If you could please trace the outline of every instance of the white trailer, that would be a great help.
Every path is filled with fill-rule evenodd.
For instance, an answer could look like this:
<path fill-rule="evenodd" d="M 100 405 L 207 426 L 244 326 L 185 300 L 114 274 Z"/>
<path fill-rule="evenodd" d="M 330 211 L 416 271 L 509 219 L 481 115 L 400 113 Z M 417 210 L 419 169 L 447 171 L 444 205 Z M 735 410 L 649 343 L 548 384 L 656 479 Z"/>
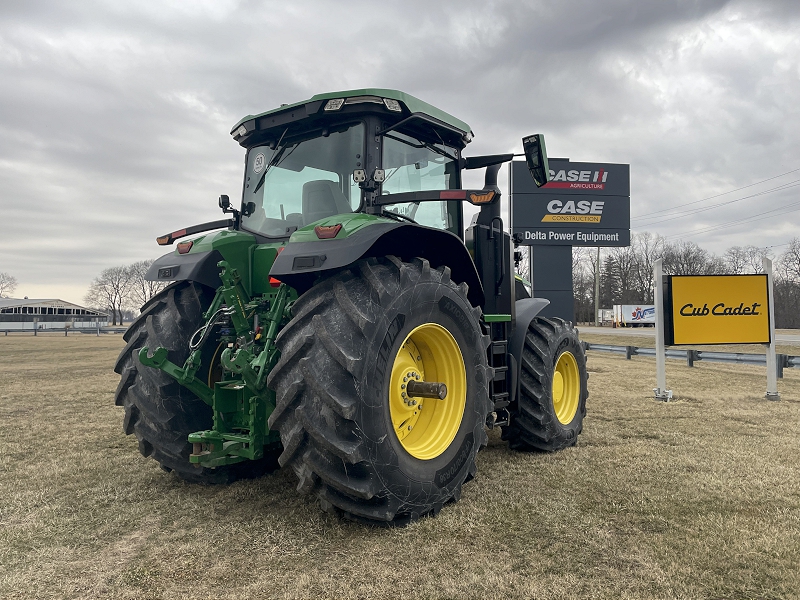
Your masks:
<path fill-rule="evenodd" d="M 622 327 L 655 326 L 655 305 L 634 304 L 630 305 L 613 305 L 613 327 Z"/>
<path fill-rule="evenodd" d="M 598 310 L 598 321 L 601 326 L 607 326 L 613 324 L 613 309 L 602 308 Z"/>

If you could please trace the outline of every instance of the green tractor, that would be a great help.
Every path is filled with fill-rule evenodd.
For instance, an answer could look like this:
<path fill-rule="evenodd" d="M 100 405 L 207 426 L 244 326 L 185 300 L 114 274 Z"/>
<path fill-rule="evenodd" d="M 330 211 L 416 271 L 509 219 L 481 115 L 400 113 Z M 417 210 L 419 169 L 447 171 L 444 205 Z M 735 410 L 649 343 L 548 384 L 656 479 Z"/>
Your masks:
<path fill-rule="evenodd" d="M 497 172 L 514 154 L 462 157 L 473 134 L 466 123 L 406 93 L 383 89 L 363 89 L 324 94 L 241 120 L 230 133 L 246 152 L 241 206 L 234 210 L 227 196 L 220 196 L 220 208 L 232 218 L 186 228 L 157 238 L 161 246 L 200 233 L 154 263 L 148 278 L 170 284 L 146 305 L 128 331 L 115 370 L 121 377 L 115 399 L 125 410 L 124 431 L 137 437 L 140 451 L 188 482 L 225 482 L 290 465 L 299 479 L 298 490 L 317 495 L 323 509 L 366 524 L 403 524 L 437 511 L 460 497 L 462 484 L 475 476 L 477 451 L 487 444 L 487 428 L 499 427 L 513 449 L 554 451 L 574 444 L 581 430 L 587 395 L 586 357 L 571 322 L 536 316 L 549 301 L 530 297 L 513 273 L 518 255 L 501 219 Z M 532 178 L 539 187 L 549 179 L 544 137 L 534 134 L 522 140 Z M 462 189 L 463 170 L 486 169 L 483 190 Z M 470 226 L 464 228 L 464 202 L 480 207 Z"/>

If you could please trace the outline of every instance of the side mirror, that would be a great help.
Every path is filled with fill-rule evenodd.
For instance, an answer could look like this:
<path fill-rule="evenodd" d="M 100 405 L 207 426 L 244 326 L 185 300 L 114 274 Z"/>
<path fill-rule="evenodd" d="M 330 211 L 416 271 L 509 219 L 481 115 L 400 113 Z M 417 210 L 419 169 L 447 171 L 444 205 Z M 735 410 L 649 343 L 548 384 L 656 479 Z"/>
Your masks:
<path fill-rule="evenodd" d="M 536 186 L 541 187 L 549 181 L 549 167 L 546 150 L 544 134 L 534 134 L 523 138 L 523 146 L 528 168 Z"/>

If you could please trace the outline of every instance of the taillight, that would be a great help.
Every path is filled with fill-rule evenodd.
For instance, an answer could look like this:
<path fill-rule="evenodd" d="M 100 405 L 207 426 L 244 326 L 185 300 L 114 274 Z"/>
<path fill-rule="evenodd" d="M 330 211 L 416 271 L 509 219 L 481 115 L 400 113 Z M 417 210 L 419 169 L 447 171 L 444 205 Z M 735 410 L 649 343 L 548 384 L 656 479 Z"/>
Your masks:
<path fill-rule="evenodd" d="M 331 239 L 336 237 L 339 232 L 342 228 L 342 224 L 338 224 L 331 226 L 316 226 L 314 229 L 315 233 L 319 239 Z"/>
<path fill-rule="evenodd" d="M 177 245 L 177 249 L 179 254 L 185 254 L 189 252 L 192 247 L 193 243 L 193 241 L 189 241 L 185 242 L 182 242 Z"/>
<path fill-rule="evenodd" d="M 490 190 L 484 193 L 480 193 L 470 192 L 469 199 L 472 204 L 483 204 L 491 202 L 495 196 L 495 192 Z"/>

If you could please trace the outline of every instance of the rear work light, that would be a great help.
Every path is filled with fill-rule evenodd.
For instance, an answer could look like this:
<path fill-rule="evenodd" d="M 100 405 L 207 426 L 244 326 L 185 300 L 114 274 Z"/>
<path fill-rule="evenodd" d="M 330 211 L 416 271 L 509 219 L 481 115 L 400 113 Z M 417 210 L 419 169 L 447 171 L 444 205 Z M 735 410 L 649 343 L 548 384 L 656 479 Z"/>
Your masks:
<path fill-rule="evenodd" d="M 324 108 L 324 111 L 336 111 L 340 109 L 344 103 L 343 97 L 338 99 L 332 99 L 327 102 Z"/>
<path fill-rule="evenodd" d="M 402 110 L 400 103 L 396 100 L 392 99 L 384 98 L 383 101 L 384 104 L 388 110 L 396 112 L 401 112 Z"/>
<path fill-rule="evenodd" d="M 320 239 L 331 239 L 336 237 L 342 228 L 342 224 L 337 224 L 330 226 L 316 226 L 314 229 L 316 236 Z"/>

